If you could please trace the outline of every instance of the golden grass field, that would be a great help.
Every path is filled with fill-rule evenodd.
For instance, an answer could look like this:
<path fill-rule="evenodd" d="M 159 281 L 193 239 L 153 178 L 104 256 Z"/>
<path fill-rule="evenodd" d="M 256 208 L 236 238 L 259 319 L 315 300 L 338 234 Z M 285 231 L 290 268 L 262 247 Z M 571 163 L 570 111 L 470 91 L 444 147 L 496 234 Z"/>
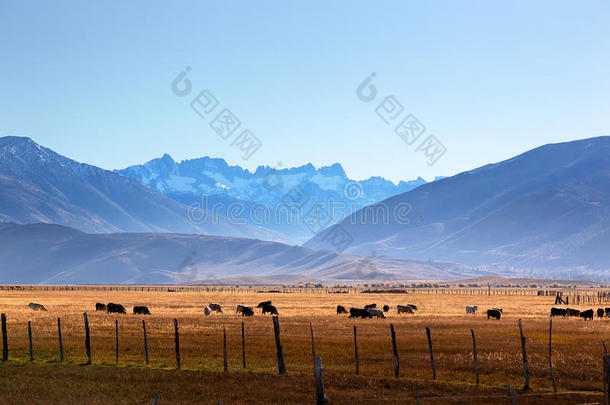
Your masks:
<path fill-rule="evenodd" d="M 322 358 L 326 392 L 331 404 L 415 403 L 415 383 L 422 403 L 512 403 L 506 386 L 512 385 L 519 395 L 519 403 L 602 403 L 602 340 L 610 340 L 610 318 L 593 320 L 553 318 L 553 364 L 560 395 L 553 395 L 548 365 L 549 310 L 555 297 L 486 295 L 427 294 L 360 294 L 217 292 L 52 291 L 0 291 L 0 311 L 7 315 L 9 360 L 0 364 L 0 403 L 22 404 L 49 403 L 152 403 L 156 393 L 160 398 L 159 403 L 313 403 L 315 395 L 309 326 L 313 325 L 317 355 Z M 263 300 L 272 300 L 278 311 L 287 375 L 278 376 L 272 318 L 257 311 L 254 317 L 244 318 L 235 314 L 236 304 L 254 305 Z M 352 319 L 335 313 L 336 305 L 360 307 L 373 302 L 392 306 L 387 319 Z M 517 322 L 521 317 L 527 344 L 532 391 L 525 393 L 520 390 L 524 382 L 520 337 Z M 95 312 L 95 302 L 121 302 L 128 310 L 127 316 Z M 395 380 L 389 323 L 394 323 L 400 360 L 400 378 Z M 93 366 L 86 366 L 83 311 L 89 315 Z M 173 317 L 179 322 L 182 369 L 175 371 Z M 480 379 L 479 387 L 474 384 L 471 329 L 476 332 Z M 425 327 L 431 330 L 438 379 L 433 382 Z M 358 327 L 360 375 L 354 376 L 353 325 Z M 58 363 L 57 317 L 61 317 L 65 358 L 64 364 Z M 151 365 L 144 366 L 142 319 L 146 320 Z M 396 315 L 396 304 L 414 303 L 421 309 L 414 315 Z M 225 313 L 204 317 L 202 308 L 210 302 L 221 303 Z M 222 327 L 227 331 L 229 373 L 223 373 Z M 30 364 L 27 325 L 29 319 L 32 323 L 35 361 Z M 504 308 L 502 320 L 487 320 L 484 311 L 492 307 Z M 245 323 L 247 368 L 242 368 L 241 321 Z M 147 305 L 153 314 L 144 316 L 129 314 L 133 305 Z M 119 364 L 115 366 L 115 322 L 119 320 Z M 41 303 L 49 309 L 46 313 L 27 309 L 29 302 Z M 465 304 L 480 306 L 478 315 L 465 315 Z"/>

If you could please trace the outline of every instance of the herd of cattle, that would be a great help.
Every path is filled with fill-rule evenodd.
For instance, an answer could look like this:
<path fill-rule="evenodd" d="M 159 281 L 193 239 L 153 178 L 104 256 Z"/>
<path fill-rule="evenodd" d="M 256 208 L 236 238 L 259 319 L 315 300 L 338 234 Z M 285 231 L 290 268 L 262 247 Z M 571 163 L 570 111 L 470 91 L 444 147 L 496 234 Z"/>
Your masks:
<path fill-rule="evenodd" d="M 349 314 L 349 318 L 386 318 L 385 313 L 389 312 L 390 308 L 388 305 L 383 305 L 382 309 L 377 309 L 377 305 L 374 303 L 363 306 L 365 308 L 350 308 L 349 311 L 342 305 L 337 305 L 336 310 L 337 315 L 342 314 Z M 589 319 L 593 320 L 595 312 L 592 308 L 582 311 L 571 308 L 552 307 L 550 317 L 562 316 L 575 317 L 581 317 L 585 320 Z M 105 311 L 108 313 L 115 313 L 126 314 L 126 310 L 124 306 L 120 304 L 112 303 L 105 304 L 96 302 L 95 307 L 96 311 Z M 279 314 L 276 307 L 269 300 L 258 303 L 255 308 L 260 308 L 263 315 L 268 313 L 275 315 Z M 397 314 L 414 314 L 418 309 L 417 305 L 411 304 L 405 305 L 397 305 Z M 239 303 L 236 308 L 236 314 L 240 314 L 243 316 L 254 316 L 254 308 Z M 214 312 L 223 313 L 221 305 L 216 303 L 211 303 L 204 308 L 204 315 L 209 316 Z M 487 318 L 500 319 L 503 312 L 502 308 L 492 308 L 487 310 Z M 149 307 L 143 306 L 133 306 L 133 314 L 150 315 Z M 610 318 L 610 308 L 598 308 L 596 311 L 598 318 Z M 31 302 L 27 305 L 31 310 L 46 311 L 48 310 L 41 304 Z M 476 314 L 478 307 L 466 305 L 466 314 Z"/>
<path fill-rule="evenodd" d="M 588 309 L 584 311 L 580 311 L 579 309 L 568 308 L 552 307 L 550 317 L 560 316 L 581 317 L 585 320 L 589 319 L 592 320 L 594 319 L 594 315 L 595 313 L 593 309 Z M 610 318 L 610 308 L 598 308 L 596 312 L 599 319 L 605 317 Z"/>
<path fill-rule="evenodd" d="M 113 313 L 126 314 L 127 312 L 124 306 L 120 304 L 112 303 L 105 304 L 101 303 L 95 303 L 95 311 L 104 311 L 108 313 Z M 261 308 L 262 314 L 266 314 L 267 313 L 275 315 L 279 314 L 276 307 L 269 301 L 259 302 L 256 308 Z M 221 305 L 216 303 L 211 303 L 204 308 L 204 315 L 209 316 L 214 312 L 223 313 Z M 248 305 L 239 304 L 236 309 L 236 313 L 240 313 L 244 316 L 254 316 L 254 309 Z M 150 315 L 151 313 L 147 306 L 133 306 L 133 314 Z M 27 305 L 30 309 L 40 311 L 47 311 L 46 307 L 41 304 L 31 302 Z"/>
<path fill-rule="evenodd" d="M 109 313 L 115 313 L 126 314 L 126 310 L 124 306 L 120 304 L 110 303 L 106 304 L 100 303 L 96 303 L 95 306 L 96 311 L 105 311 Z M 133 306 L 133 314 L 151 315 L 149 310 L 148 307 L 144 306 Z"/>
<path fill-rule="evenodd" d="M 346 308 L 338 304 L 336 310 L 337 315 L 342 314 L 349 314 L 349 318 L 374 318 L 372 317 L 386 318 L 385 313 L 389 312 L 390 308 L 388 305 L 384 305 L 381 310 L 377 309 L 377 305 L 375 303 L 364 306 L 364 308 L 357 308 L 351 307 L 348 313 Z M 406 305 L 397 305 L 397 312 L 400 316 L 401 313 L 412 314 L 418 310 L 417 306 L 413 304 L 408 304 Z"/>

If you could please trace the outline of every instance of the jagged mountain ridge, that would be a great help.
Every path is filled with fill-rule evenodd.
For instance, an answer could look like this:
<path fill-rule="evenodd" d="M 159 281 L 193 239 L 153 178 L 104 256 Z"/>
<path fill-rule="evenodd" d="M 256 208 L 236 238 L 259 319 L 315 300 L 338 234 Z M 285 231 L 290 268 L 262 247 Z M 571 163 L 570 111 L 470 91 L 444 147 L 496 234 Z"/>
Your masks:
<path fill-rule="evenodd" d="M 312 230 L 305 225 L 302 218 L 313 203 L 321 203 L 326 207 L 333 223 L 362 207 L 415 188 L 427 182 L 420 177 L 411 181 L 400 181 L 397 185 L 379 176 L 360 181 L 350 180 L 339 163 L 318 168 L 310 164 L 292 168 L 276 169 L 266 166 L 260 166 L 253 172 L 238 166 L 230 166 L 224 159 L 205 157 L 177 162 L 169 155 L 165 155 L 141 165 L 132 166 L 115 172 L 134 178 L 187 205 L 202 205 L 215 206 L 222 215 L 227 215 L 227 208 L 232 204 L 239 204 L 245 208 L 238 218 L 249 223 L 263 226 L 278 230 L 293 237 L 292 242 L 303 242 L 311 237 L 317 230 Z M 280 208 L 286 201 L 286 197 L 295 187 L 299 187 L 307 196 L 307 202 L 301 213 L 291 212 L 289 217 Z M 253 221 L 253 205 L 262 204 L 269 209 L 270 220 L 263 224 Z M 202 195 L 206 199 L 202 203 Z"/>

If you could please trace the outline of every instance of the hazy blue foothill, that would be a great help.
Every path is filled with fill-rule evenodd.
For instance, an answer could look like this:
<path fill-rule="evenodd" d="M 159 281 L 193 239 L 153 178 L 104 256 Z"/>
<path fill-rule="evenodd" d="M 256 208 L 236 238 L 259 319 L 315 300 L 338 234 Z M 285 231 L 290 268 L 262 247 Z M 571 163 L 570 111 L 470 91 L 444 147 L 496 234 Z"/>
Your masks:
<path fill-rule="evenodd" d="M 486 266 L 501 271 L 549 277 L 609 279 L 610 244 L 610 137 L 605 136 L 563 143 L 545 145 L 496 164 L 490 164 L 416 188 L 359 211 L 339 224 L 354 240 L 346 250 L 349 254 L 365 254 L 374 251 L 381 255 L 423 260 L 429 259 L 454 261 L 475 266 Z M 377 206 L 383 205 L 391 209 L 400 203 L 412 206 L 410 216 L 422 220 L 406 224 L 393 221 L 388 224 L 375 224 L 370 220 Z M 326 235 L 334 230 L 330 228 L 314 237 L 304 245 L 316 249 L 331 248 Z"/>

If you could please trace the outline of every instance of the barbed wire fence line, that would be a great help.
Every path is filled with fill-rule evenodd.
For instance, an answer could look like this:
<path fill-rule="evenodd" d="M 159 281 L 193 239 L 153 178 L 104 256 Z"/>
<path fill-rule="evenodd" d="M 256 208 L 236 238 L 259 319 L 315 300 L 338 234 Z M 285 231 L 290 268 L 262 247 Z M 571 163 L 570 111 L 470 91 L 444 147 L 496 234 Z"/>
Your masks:
<path fill-rule="evenodd" d="M 281 341 L 287 338 L 302 339 L 304 343 L 308 341 L 307 331 L 307 325 L 303 325 L 304 333 L 294 334 L 285 332 L 280 333 L 279 316 L 273 316 L 273 328 L 267 333 L 246 333 L 242 321 L 241 326 L 243 369 L 247 369 L 246 364 L 246 342 L 252 343 L 252 338 L 257 338 L 255 347 L 261 348 L 260 342 L 264 340 L 271 342 L 268 346 L 275 346 L 277 359 L 278 372 L 281 376 L 291 369 L 290 363 L 285 363 L 284 352 Z M 413 380 L 400 374 L 400 360 L 397 347 L 397 341 L 400 342 L 400 331 L 395 330 L 394 325 L 390 324 L 387 332 L 389 345 L 387 350 L 388 356 L 378 357 L 367 355 L 362 349 L 358 350 L 358 344 L 354 338 L 355 353 L 361 353 L 354 360 L 360 363 L 384 361 L 388 364 L 388 370 L 393 368 L 394 377 L 406 381 L 416 382 L 421 380 Z M 36 349 L 33 343 L 33 336 L 36 332 L 35 325 L 31 321 L 27 322 L 29 354 L 29 359 L 25 360 L 23 355 L 11 359 L 8 344 L 7 314 L 2 313 L 0 317 L 2 324 L 3 361 L 9 360 L 34 362 Z M 86 365 L 106 364 L 106 362 L 95 361 L 96 354 L 91 345 L 91 331 L 96 329 L 96 324 L 91 322 L 84 312 L 85 348 L 87 359 Z M 318 397 L 324 404 L 324 392 L 322 378 L 321 357 L 316 356 L 314 340 L 314 328 L 310 323 L 311 344 Z M 176 364 L 176 370 L 181 368 L 180 328 L 178 320 L 173 318 L 173 328 L 168 327 L 165 331 L 168 335 L 168 341 L 173 335 Z M 525 383 L 523 391 L 517 396 L 522 397 L 544 396 L 551 397 L 556 394 L 558 397 L 570 394 L 580 393 L 575 391 L 555 392 L 546 392 L 546 388 L 543 388 L 544 392 L 531 392 L 532 388 L 529 384 L 529 373 L 526 366 L 525 373 Z M 232 325 L 226 329 L 227 324 L 223 323 L 219 330 L 218 324 L 212 329 L 217 332 L 222 331 L 223 342 L 222 349 L 222 356 L 224 360 L 224 372 L 228 372 L 227 332 L 236 334 L 232 337 L 237 337 L 237 325 Z M 445 381 L 437 377 L 434 359 L 434 353 L 430 327 L 425 328 L 428 339 L 430 355 L 431 378 L 425 381 L 438 381 L 445 384 L 458 385 L 464 385 L 456 382 Z M 610 356 L 603 354 L 604 365 L 603 372 L 604 394 L 606 398 L 610 398 Z M 119 366 L 119 323 L 116 319 L 114 330 L 108 330 L 107 341 L 116 341 L 115 348 L 116 360 L 112 362 L 115 366 Z M 141 353 L 147 368 L 156 368 L 149 365 L 149 356 L 148 347 L 151 341 L 151 336 L 146 334 L 146 329 L 143 321 L 143 342 L 145 353 Z M 524 361 L 526 357 L 525 352 L 526 339 L 523 333 L 521 319 L 519 319 L 520 338 L 522 345 Z M 359 398 L 354 402 L 365 402 L 374 400 L 383 401 L 396 401 L 400 398 Z M 379 337 L 378 333 L 366 334 L 366 328 L 361 327 L 359 336 L 361 346 L 363 338 L 375 336 Z M 464 396 L 464 398 L 501 398 L 505 395 L 486 395 Z M 302 365 L 292 368 L 292 373 L 302 374 Z M 59 361 L 63 363 L 64 349 L 60 343 Z M 479 375 L 475 359 L 473 366 L 473 373 L 476 373 L 478 387 Z M 590 389 L 589 394 L 594 395 L 599 395 L 603 392 Z M 426 398 L 429 400 L 442 400 L 443 396 Z M 254 365 L 257 372 L 270 373 L 266 370 L 262 371 L 258 366 Z M 338 373 L 335 367 L 331 375 L 343 375 L 346 373 Z M 323 342 L 324 338 L 317 337 L 317 344 Z M 486 385 L 485 388 L 499 388 L 501 387 Z M 516 398 L 517 394 L 511 389 L 512 397 Z M 61 328 L 58 329 L 59 338 L 61 343 Z M 161 332 L 157 331 L 155 338 L 159 338 Z M 234 366 L 231 371 L 237 371 Z M 272 351 L 268 356 L 273 357 Z M 354 377 L 358 378 L 358 371 Z M 61 321 L 58 317 L 58 326 Z M 98 333 L 96 338 L 101 339 Z M 10 339 L 13 344 L 16 340 Z M 382 378 L 391 378 L 386 375 Z M 252 366 L 251 359 L 248 363 Z M 125 366 L 129 363 L 121 363 Z M 403 398 L 406 400 L 414 398 Z M 294 340 L 290 341 L 294 344 Z M 108 353 L 104 354 L 108 357 Z"/>

